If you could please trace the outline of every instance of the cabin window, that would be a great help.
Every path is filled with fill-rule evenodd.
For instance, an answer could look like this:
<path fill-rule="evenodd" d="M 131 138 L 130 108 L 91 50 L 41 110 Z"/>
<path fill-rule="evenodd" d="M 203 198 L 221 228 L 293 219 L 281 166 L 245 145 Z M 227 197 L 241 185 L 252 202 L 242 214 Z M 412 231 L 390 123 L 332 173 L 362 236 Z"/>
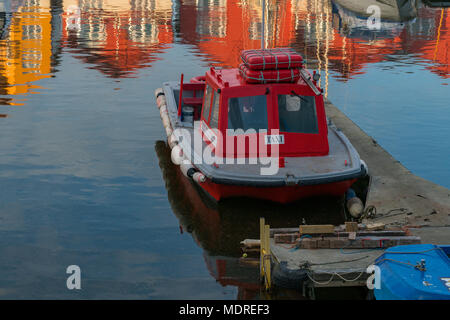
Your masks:
<path fill-rule="evenodd" d="M 289 95 L 278 95 L 279 128 L 281 132 L 304 133 L 318 133 L 318 127 L 315 100 L 315 96 L 302 96 L 293 94 Z"/>
<path fill-rule="evenodd" d="M 211 114 L 210 124 L 209 124 L 211 128 L 217 128 L 218 126 L 219 113 L 220 93 L 219 93 L 216 91 L 215 91 L 212 105 Z"/>
<path fill-rule="evenodd" d="M 204 118 L 206 122 L 208 122 L 210 110 L 212 94 L 213 92 L 212 88 L 208 85 L 206 87 L 206 92 L 204 97 L 204 101 L 202 113 L 203 117 Z"/>
<path fill-rule="evenodd" d="M 266 95 L 261 95 L 259 96 L 252 96 L 231 98 L 229 99 L 228 118 L 228 129 L 243 129 L 245 132 L 249 129 L 253 129 L 257 131 L 268 128 L 267 105 Z"/>

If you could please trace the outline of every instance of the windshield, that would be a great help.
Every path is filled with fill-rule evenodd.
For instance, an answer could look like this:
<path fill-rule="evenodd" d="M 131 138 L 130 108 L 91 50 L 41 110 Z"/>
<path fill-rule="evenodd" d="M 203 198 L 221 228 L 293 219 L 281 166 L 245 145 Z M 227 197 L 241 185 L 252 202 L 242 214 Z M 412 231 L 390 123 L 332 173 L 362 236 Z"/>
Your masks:
<path fill-rule="evenodd" d="M 279 122 L 280 130 L 281 132 L 304 133 L 318 133 L 317 114 L 316 115 L 315 97 L 311 96 L 302 96 L 294 94 L 289 95 L 278 95 L 278 102 Z"/>
<path fill-rule="evenodd" d="M 228 116 L 228 129 L 242 129 L 245 131 L 249 129 L 253 129 L 257 131 L 268 128 L 267 109 L 266 95 L 260 95 L 258 96 L 252 96 L 232 98 L 229 99 Z"/>
<path fill-rule="evenodd" d="M 215 91 L 212 105 L 210 121 L 210 127 L 213 128 L 217 128 L 218 126 L 219 113 L 220 93 L 216 91 Z"/>

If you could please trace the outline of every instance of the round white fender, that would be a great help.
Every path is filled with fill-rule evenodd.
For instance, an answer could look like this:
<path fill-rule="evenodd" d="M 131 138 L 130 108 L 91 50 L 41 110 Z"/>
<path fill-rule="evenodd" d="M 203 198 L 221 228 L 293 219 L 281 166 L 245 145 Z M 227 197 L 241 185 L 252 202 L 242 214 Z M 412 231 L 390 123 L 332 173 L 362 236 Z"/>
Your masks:
<path fill-rule="evenodd" d="M 357 197 L 353 197 L 347 201 L 347 208 L 352 217 L 357 218 L 361 215 L 364 209 L 364 206 L 361 200 Z"/>
<path fill-rule="evenodd" d="M 173 134 L 168 137 L 168 143 L 171 149 L 173 149 L 174 146 L 178 144 L 178 140 L 176 136 L 172 133 Z"/>
<path fill-rule="evenodd" d="M 192 178 L 195 182 L 199 184 L 204 182 L 206 181 L 206 177 L 201 172 L 197 172 L 195 173 L 194 173 Z"/>
<path fill-rule="evenodd" d="M 171 154 L 171 159 L 174 164 L 179 165 L 183 162 L 183 151 L 181 147 L 177 145 L 172 149 Z"/>

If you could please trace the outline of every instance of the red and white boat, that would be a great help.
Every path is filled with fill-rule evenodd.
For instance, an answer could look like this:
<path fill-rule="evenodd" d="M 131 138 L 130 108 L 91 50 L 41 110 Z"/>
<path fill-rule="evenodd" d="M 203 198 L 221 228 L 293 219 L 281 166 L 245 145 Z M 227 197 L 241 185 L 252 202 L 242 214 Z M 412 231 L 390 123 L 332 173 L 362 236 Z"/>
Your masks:
<path fill-rule="evenodd" d="M 179 166 L 184 175 L 191 179 L 216 200 L 231 197 L 251 197 L 286 203 L 317 195 L 342 196 L 358 178 L 367 174 L 367 167 L 347 138 L 326 117 L 322 90 L 317 86 L 318 74 L 311 75 L 303 66 L 301 56 L 289 47 L 276 49 L 246 50 L 241 53 L 242 63 L 239 68 L 227 69 L 211 69 L 203 76 L 195 77 L 188 83 L 183 83 L 183 74 L 180 82 L 168 82 L 154 92 L 172 152 L 172 161 Z"/>

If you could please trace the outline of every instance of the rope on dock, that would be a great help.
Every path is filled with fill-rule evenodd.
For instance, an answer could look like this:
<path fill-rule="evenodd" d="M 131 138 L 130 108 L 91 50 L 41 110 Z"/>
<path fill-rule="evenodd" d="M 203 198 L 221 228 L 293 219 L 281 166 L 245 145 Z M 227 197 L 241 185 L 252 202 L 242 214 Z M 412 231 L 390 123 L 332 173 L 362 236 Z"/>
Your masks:
<path fill-rule="evenodd" d="M 357 261 L 365 259 L 371 257 L 369 256 L 366 256 L 362 257 L 349 260 L 343 260 L 330 262 L 320 263 L 307 263 L 307 266 L 322 265 L 334 264 L 339 263 L 344 263 Z M 302 265 L 305 266 L 305 264 Z"/>
<path fill-rule="evenodd" d="M 326 263 L 316 264 L 309 264 L 305 265 L 308 270 L 307 275 L 310 280 L 316 284 L 321 285 L 327 285 L 332 282 L 335 276 L 336 276 L 343 280 L 347 282 L 353 282 L 358 280 L 362 275 L 366 273 L 365 269 L 356 277 L 353 279 L 346 279 L 340 274 L 336 272 L 331 273 L 327 272 L 321 272 L 327 274 L 331 274 L 330 279 L 324 282 L 316 281 L 311 275 L 311 271 L 308 266 L 315 265 L 323 265 L 336 263 L 343 262 L 351 262 L 364 259 L 370 256 L 366 256 L 360 258 L 351 260 Z M 415 268 L 424 271 L 425 269 L 419 265 L 415 265 L 411 263 L 387 258 L 379 260 L 375 262 L 390 261 L 395 262 L 407 265 Z M 426 250 L 414 252 L 389 252 L 396 254 L 419 254 L 424 253 L 435 250 L 443 250 L 438 247 Z"/>
<path fill-rule="evenodd" d="M 336 272 L 330 273 L 326 272 L 322 272 L 326 274 L 331 274 L 331 275 L 330 279 L 324 282 L 321 282 L 314 279 L 310 274 L 310 272 L 307 272 L 307 275 L 310 280 L 314 283 L 320 285 L 327 285 L 332 282 L 333 278 L 336 276 L 346 282 L 352 282 L 356 281 L 364 274 L 366 274 L 366 272 L 364 269 L 358 276 L 353 279 L 347 279 L 345 278 L 340 274 Z"/>

